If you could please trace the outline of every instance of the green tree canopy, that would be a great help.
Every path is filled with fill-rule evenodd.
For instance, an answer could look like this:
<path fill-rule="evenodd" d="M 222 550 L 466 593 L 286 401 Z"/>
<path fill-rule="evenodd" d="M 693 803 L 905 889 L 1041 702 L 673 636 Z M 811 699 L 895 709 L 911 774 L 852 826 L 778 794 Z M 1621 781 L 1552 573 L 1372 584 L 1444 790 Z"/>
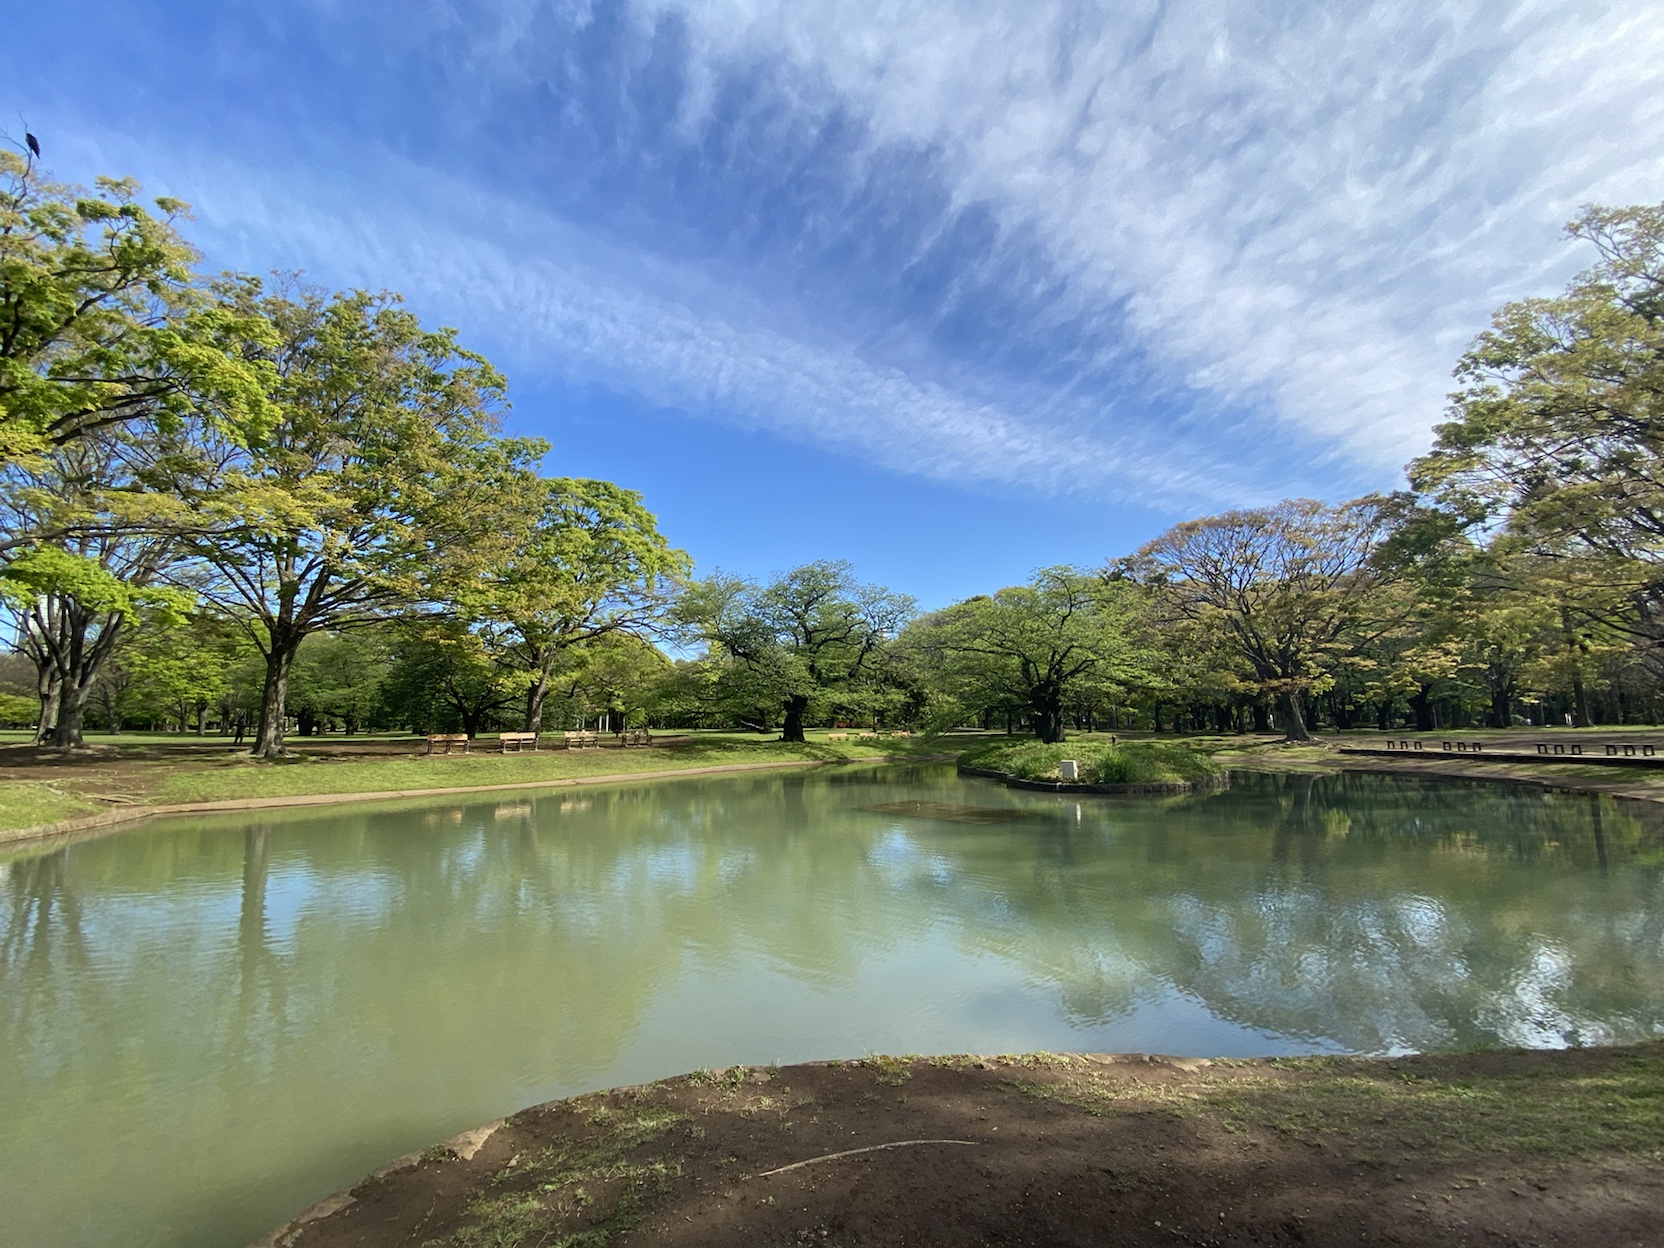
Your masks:
<path fill-rule="evenodd" d="M 177 200 L 158 199 L 156 216 L 138 202 L 139 187 L 130 180 L 100 179 L 95 193 L 45 180 L 19 152 L 0 149 L 0 464 L 16 463 L 94 431 L 137 418 L 167 421 L 212 412 L 231 427 L 255 426 L 267 416 L 266 361 L 244 349 L 263 335 L 259 322 L 238 314 L 238 310 L 203 297 L 191 270 L 198 256 L 177 231 L 186 207 Z"/>
<path fill-rule="evenodd" d="M 802 742 L 805 718 L 813 705 L 832 711 L 858 709 L 866 692 L 863 685 L 881 679 L 886 642 L 895 637 L 914 612 L 914 600 L 884 587 L 858 582 L 848 561 L 820 561 L 795 568 L 765 585 L 720 573 L 689 588 L 678 617 L 704 639 L 713 657 L 729 660 L 732 670 L 725 679 L 731 695 L 769 718 L 777 710 L 783 713 L 782 738 Z"/>
<path fill-rule="evenodd" d="M 908 631 L 907 644 L 934 656 L 940 678 L 968 710 L 1012 703 L 1027 710 L 1035 735 L 1047 743 L 1064 740 L 1064 710 L 1086 685 L 1138 685 L 1148 677 L 1146 658 L 1136 640 L 1135 620 L 1141 608 L 1135 588 L 1072 567 L 1050 567 L 1037 572 L 1028 584 L 978 596 L 921 618 Z"/>
<path fill-rule="evenodd" d="M 1568 612 L 1597 633 L 1619 628 L 1654 650 L 1664 643 L 1664 205 L 1587 209 L 1566 228 L 1570 236 L 1591 243 L 1600 258 L 1557 297 L 1520 300 L 1503 307 L 1463 357 L 1455 373 L 1460 384 L 1432 452 L 1411 464 L 1411 482 L 1468 521 L 1496 535 L 1493 547 L 1519 582 L 1554 588 Z"/>
<path fill-rule="evenodd" d="M 1333 507 L 1311 500 L 1286 501 L 1274 507 L 1236 511 L 1180 524 L 1141 548 L 1125 566 L 1138 579 L 1158 589 L 1162 609 L 1180 618 L 1217 626 L 1253 672 L 1263 691 L 1276 699 L 1285 734 L 1296 741 L 1309 738 L 1300 696 L 1324 680 L 1323 663 L 1366 613 L 1384 578 L 1375 556 L 1391 529 L 1392 510 L 1381 499 L 1369 498 Z"/>
<path fill-rule="evenodd" d="M 600 480 L 538 478 L 525 483 L 523 513 L 510 519 L 498 554 L 482 561 L 477 574 L 460 581 L 459 607 L 468 618 L 495 626 L 506 655 L 528 674 L 524 727 L 528 732 L 541 729 L 544 703 L 567 664 L 567 651 L 617 632 L 646 637 L 664 626 L 682 579 L 692 567 L 686 553 L 670 547 L 638 493 Z"/>
<path fill-rule="evenodd" d="M 316 291 L 267 290 L 254 278 L 222 287 L 222 297 L 242 315 L 263 317 L 278 344 L 270 355 L 274 419 L 258 436 L 239 441 L 205 430 L 204 447 L 188 489 L 204 527 L 184 540 L 191 557 L 188 580 L 224 614 L 243 623 L 266 658 L 267 667 L 254 754 L 282 756 L 287 684 L 294 655 L 306 635 L 364 625 L 432 600 L 454 561 L 467 561 L 474 547 L 508 524 L 541 443 L 496 437 L 505 383 L 485 359 L 458 346 L 453 330 L 428 331 L 392 296 L 356 292 L 327 297 Z"/>

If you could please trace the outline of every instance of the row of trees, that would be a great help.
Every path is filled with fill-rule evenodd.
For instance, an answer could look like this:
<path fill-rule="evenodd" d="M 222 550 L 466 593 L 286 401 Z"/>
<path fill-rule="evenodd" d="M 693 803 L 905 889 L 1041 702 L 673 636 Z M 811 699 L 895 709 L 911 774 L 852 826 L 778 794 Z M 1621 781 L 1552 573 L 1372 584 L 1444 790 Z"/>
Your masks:
<path fill-rule="evenodd" d="M 536 470 L 546 445 L 500 434 L 506 383 L 484 358 L 461 347 L 453 330 L 429 331 L 391 295 L 338 294 L 236 274 L 203 280 L 178 229 L 183 206 L 163 199 L 149 212 L 130 183 L 104 180 L 93 194 L 47 182 L 21 154 L 0 152 L 0 590 L 17 613 L 17 646 L 35 667 L 41 737 L 68 748 L 80 744 L 87 707 L 126 645 L 132 671 L 179 641 L 137 637 L 186 630 L 199 641 L 198 684 L 207 680 L 209 639 L 230 632 L 259 655 L 262 669 L 253 750 L 264 757 L 284 754 L 289 679 L 303 643 L 401 622 L 431 649 L 492 645 L 525 673 L 526 718 L 534 725 L 571 649 L 651 623 L 688 560 L 666 542 L 638 496 L 609 483 L 545 477 Z"/>
<path fill-rule="evenodd" d="M 1187 522 L 1102 568 L 1045 568 L 1026 583 L 921 615 L 907 596 L 860 582 L 845 563 L 815 562 L 760 584 L 720 573 L 696 582 L 638 495 L 609 483 L 543 475 L 544 443 L 502 435 L 506 382 L 450 330 L 428 330 L 390 294 L 326 293 L 287 279 L 199 275 L 174 201 L 143 208 L 131 183 L 105 181 L 91 194 L 47 182 L 24 155 L 0 151 L 0 593 L 13 610 L 40 739 L 73 748 L 88 718 L 252 726 L 255 754 L 282 755 L 287 726 L 542 727 L 552 707 L 566 724 L 601 712 L 670 724 L 743 724 L 798 740 L 812 722 L 1019 723 L 1053 741 L 1071 724 L 1278 729 L 1301 739 L 1314 723 L 1436 726 L 1480 719 L 1657 717 L 1664 624 L 1658 397 L 1663 392 L 1664 209 L 1589 210 L 1569 228 L 1600 255 L 1563 296 L 1508 305 L 1463 358 L 1450 414 L 1433 451 L 1410 465 L 1411 492 L 1332 505 L 1302 500 Z M 23 717 L 15 688 L 0 716 Z"/>

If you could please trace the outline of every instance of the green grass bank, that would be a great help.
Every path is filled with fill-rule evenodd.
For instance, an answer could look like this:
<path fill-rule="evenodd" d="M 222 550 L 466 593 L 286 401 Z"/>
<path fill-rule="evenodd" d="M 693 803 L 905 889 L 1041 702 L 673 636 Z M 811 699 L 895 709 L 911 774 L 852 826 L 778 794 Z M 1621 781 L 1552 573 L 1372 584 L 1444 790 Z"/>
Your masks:
<path fill-rule="evenodd" d="M 1185 743 L 1147 741 L 1127 742 L 1085 737 L 1053 744 L 1030 739 L 994 741 L 969 750 L 959 757 L 962 766 L 995 771 L 1027 780 L 1059 780 L 1061 761 L 1074 759 L 1079 765 L 1079 781 L 1095 785 L 1186 783 L 1212 779 L 1225 769 L 1204 750 Z"/>

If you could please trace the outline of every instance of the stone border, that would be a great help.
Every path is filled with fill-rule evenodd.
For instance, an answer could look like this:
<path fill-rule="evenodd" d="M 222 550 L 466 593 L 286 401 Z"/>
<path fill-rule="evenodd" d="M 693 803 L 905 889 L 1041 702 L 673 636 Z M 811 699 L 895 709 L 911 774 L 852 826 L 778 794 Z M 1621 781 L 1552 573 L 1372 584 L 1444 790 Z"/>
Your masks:
<path fill-rule="evenodd" d="M 999 780 L 1009 787 L 1067 794 L 1110 795 L 1178 795 L 1228 788 L 1230 783 L 1228 771 L 1206 780 L 1169 782 L 1132 783 L 1100 785 L 1029 779 L 990 769 L 961 765 L 956 769 L 962 775 Z"/>

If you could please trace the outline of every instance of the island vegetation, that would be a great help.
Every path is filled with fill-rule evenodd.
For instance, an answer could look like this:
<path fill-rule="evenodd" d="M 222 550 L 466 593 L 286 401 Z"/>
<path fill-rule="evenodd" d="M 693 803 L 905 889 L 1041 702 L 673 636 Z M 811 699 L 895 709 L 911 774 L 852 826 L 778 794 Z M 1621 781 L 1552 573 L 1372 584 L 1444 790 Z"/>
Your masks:
<path fill-rule="evenodd" d="M 1019 738 L 995 741 L 970 749 L 959 756 L 960 768 L 1035 781 L 1064 781 L 1060 766 L 1067 760 L 1076 763 L 1076 782 L 1090 786 L 1185 786 L 1216 779 L 1225 769 L 1210 753 L 1186 742 L 1124 741 L 1090 738 L 1062 744 Z"/>
<path fill-rule="evenodd" d="M 0 722 L 60 751 L 141 727 L 231 738 L 263 761 L 289 758 L 294 736 L 598 728 L 729 729 L 804 745 L 811 728 L 937 734 L 963 725 L 1022 733 L 1048 748 L 1077 733 L 1274 732 L 1299 742 L 1321 729 L 1656 723 L 1664 700 L 1664 483 L 1656 396 L 1664 383 L 1664 207 L 1587 208 L 1568 228 L 1593 260 L 1561 295 L 1509 303 L 1460 359 L 1447 420 L 1399 493 L 1335 502 L 1292 500 L 1188 521 L 1098 567 L 1042 567 L 1028 580 L 931 611 L 831 558 L 756 581 L 717 570 L 700 577 L 636 491 L 548 472 L 545 442 L 505 434 L 508 382 L 454 330 L 426 327 L 390 292 L 317 290 L 294 277 L 204 273 L 186 235 L 185 206 L 114 179 L 87 190 L 54 183 L 21 151 L 0 153 L 0 593 L 15 622 L 0 677 Z M 1098 778 L 1195 772 L 1192 754 L 1099 744 L 1073 751 Z M 1055 749 L 1002 754 L 1017 771 L 1055 766 Z"/>

